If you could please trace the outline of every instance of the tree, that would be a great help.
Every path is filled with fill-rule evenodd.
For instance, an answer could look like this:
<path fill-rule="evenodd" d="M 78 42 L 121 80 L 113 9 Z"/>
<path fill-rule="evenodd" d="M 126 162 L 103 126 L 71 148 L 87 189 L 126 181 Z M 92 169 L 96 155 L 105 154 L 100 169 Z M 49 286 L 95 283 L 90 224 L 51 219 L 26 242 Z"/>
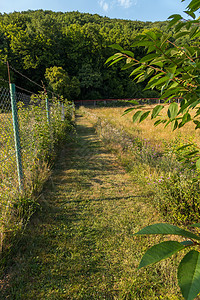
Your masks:
<path fill-rule="evenodd" d="M 166 31 L 167 22 L 155 22 L 157 23 L 112 19 L 90 14 L 75 12 L 58 12 L 38 10 L 34 11 L 28 10 L 29 11 L 0 14 L 0 59 L 4 61 L 9 61 L 10 65 L 28 77 L 39 83 L 43 80 L 46 69 L 55 66 L 61 66 L 68 74 L 70 78 L 80 78 L 81 84 L 81 92 L 80 97 L 83 99 L 96 97 L 101 98 L 107 98 L 134 97 L 131 88 L 131 79 L 127 79 L 126 72 L 121 75 L 118 73 L 119 67 L 114 68 L 111 76 L 110 70 L 107 70 L 104 65 L 105 60 L 114 53 L 114 50 L 108 47 L 111 43 L 120 43 L 126 50 L 130 47 L 137 35 L 146 29 L 150 29 L 156 26 L 160 31 Z M 19 75 L 19 73 L 14 73 L 16 84 L 36 93 L 37 91 L 34 86 Z M 146 50 L 142 47 L 136 47 L 134 50 L 135 57 L 138 59 L 145 55 Z M 136 96 L 145 97 L 143 93 L 143 83 L 136 88 L 139 90 Z M 86 76 L 88 76 L 89 82 L 95 84 L 87 87 Z M 99 79 L 95 81 L 95 77 Z M 127 81 L 129 82 L 127 89 Z"/>
<path fill-rule="evenodd" d="M 147 80 L 146 90 L 151 89 L 155 89 L 160 91 L 160 100 L 164 100 L 164 104 L 155 106 L 152 111 L 137 111 L 133 116 L 133 121 L 143 122 L 150 114 L 152 119 L 158 118 L 154 124 L 156 126 L 162 123 L 168 124 L 172 124 L 174 130 L 183 126 L 189 122 L 193 122 L 196 126 L 195 130 L 200 128 L 200 49 L 200 19 L 196 17 L 196 13 L 200 8 L 200 0 L 191 0 L 185 13 L 191 18 L 186 20 L 180 15 L 175 14 L 170 17 L 169 27 L 171 31 L 167 34 L 163 34 L 159 31 L 151 30 L 145 32 L 138 36 L 132 47 L 145 47 L 147 52 L 145 56 L 140 59 L 135 58 L 134 51 L 127 51 L 118 45 L 111 46 L 119 51 L 108 59 L 107 62 L 113 64 L 125 59 L 126 63 L 123 69 L 132 68 L 131 76 L 139 83 Z M 184 257 L 180 263 L 178 269 L 178 280 L 181 291 L 186 300 L 192 300 L 200 293 L 200 253 L 198 249 L 200 245 L 200 234 L 185 230 L 173 225 L 160 223 L 148 226 L 139 231 L 135 235 L 157 234 L 181 236 L 187 240 L 180 242 L 173 240 L 163 242 L 148 249 L 141 260 L 139 268 L 148 266 L 161 260 L 170 257 L 176 252 L 193 247 Z M 189 159 L 196 163 L 196 169 L 200 171 L 200 155 L 199 148 L 192 152 L 188 151 L 185 155 L 185 162 Z M 167 115 L 164 120 L 159 118 L 159 114 L 166 104 L 168 107 Z M 180 44 L 180 38 L 186 37 L 190 43 Z M 182 99 L 181 100 L 180 108 L 174 100 L 178 98 Z M 190 225 L 196 229 L 200 228 L 200 223 Z M 191 110 L 195 110 L 196 114 L 192 117 Z M 124 112 L 127 113 L 135 108 L 130 108 Z M 190 145 L 185 145 L 181 148 L 187 149 Z"/>
<path fill-rule="evenodd" d="M 56 93 L 63 96 L 63 97 L 69 99 L 67 100 L 72 100 L 73 97 L 77 97 L 80 93 L 80 84 L 79 80 L 75 77 L 74 76 L 71 80 L 68 74 L 62 67 L 58 67 L 54 66 L 55 67 L 47 68 L 46 70 L 45 77 L 49 84 L 49 87 Z"/>

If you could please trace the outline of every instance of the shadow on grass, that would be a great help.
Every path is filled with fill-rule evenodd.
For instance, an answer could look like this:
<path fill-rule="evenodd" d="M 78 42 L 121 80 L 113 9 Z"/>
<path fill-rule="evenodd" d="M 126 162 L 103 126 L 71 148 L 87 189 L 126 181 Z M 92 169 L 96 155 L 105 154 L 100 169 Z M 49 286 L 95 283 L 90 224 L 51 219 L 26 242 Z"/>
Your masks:
<path fill-rule="evenodd" d="M 95 201 L 118 201 L 122 199 L 130 199 L 130 196 L 124 197 L 97 197 L 92 193 L 93 181 L 100 187 L 105 184 L 105 176 L 123 172 L 116 163 L 114 158 L 107 150 L 103 148 L 96 136 L 94 128 L 78 124 L 76 141 L 68 145 L 62 150 L 52 176 L 44 188 L 40 202 L 42 210 L 33 216 L 20 241 L 15 248 L 15 253 L 7 265 L 6 274 L 3 279 L 0 299 L 106 299 L 113 299 L 115 293 L 112 288 L 114 279 L 103 249 L 98 249 L 99 240 L 103 239 L 113 231 L 112 226 L 98 218 L 99 211 L 103 211 L 103 207 L 95 208 L 88 207 L 88 199 Z M 94 219 L 99 224 L 94 227 Z M 81 191 L 83 195 L 77 196 Z M 90 191 L 88 198 L 86 193 Z"/>

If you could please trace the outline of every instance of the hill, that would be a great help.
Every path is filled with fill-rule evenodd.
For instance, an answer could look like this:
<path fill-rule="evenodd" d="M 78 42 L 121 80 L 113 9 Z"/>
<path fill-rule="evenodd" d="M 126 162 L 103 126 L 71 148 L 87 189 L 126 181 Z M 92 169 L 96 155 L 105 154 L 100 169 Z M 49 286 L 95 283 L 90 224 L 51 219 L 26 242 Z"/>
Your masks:
<path fill-rule="evenodd" d="M 10 65 L 35 81 L 41 84 L 41 79 L 48 84 L 45 74 L 46 70 L 53 67 L 62 67 L 68 79 L 68 93 L 65 92 L 64 97 L 71 99 L 124 98 L 131 97 L 144 97 L 149 95 L 142 93 L 142 86 L 136 86 L 128 76 L 128 73 L 124 72 L 121 75 L 119 71 L 120 65 L 109 68 L 104 65 L 107 58 L 115 52 L 108 46 L 116 43 L 128 50 L 138 34 L 153 27 L 161 31 L 167 31 L 167 22 L 149 22 L 133 21 L 117 19 L 111 19 L 94 14 L 75 12 L 58 12 L 38 10 L 34 11 L 29 11 L 9 13 L 0 15 L 0 61 L 9 61 Z M 35 89 L 16 73 L 11 75 L 14 82 L 18 85 L 34 90 Z M 0 72 L 0 76 L 7 80 L 7 71 L 5 66 L 1 65 Z M 135 55 L 139 58 L 144 55 L 144 49 L 140 47 L 135 50 Z"/>

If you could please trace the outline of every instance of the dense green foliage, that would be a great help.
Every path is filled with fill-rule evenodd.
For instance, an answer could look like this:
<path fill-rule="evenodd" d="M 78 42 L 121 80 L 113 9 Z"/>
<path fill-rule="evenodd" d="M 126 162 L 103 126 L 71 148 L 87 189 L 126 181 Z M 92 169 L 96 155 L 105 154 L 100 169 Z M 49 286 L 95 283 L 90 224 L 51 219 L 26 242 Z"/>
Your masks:
<path fill-rule="evenodd" d="M 97 15 L 85 14 L 77 12 L 70 12 L 66 13 L 38 10 L 36 11 L 16 12 L 8 14 L 0 14 L 0 60 L 6 61 L 8 60 L 13 67 L 40 84 L 42 79 L 47 86 L 48 82 L 44 76 L 47 69 L 55 67 L 59 68 L 61 67 L 66 74 L 70 92 L 62 89 L 63 96 L 69 99 L 84 99 L 142 97 L 156 96 L 157 92 L 142 91 L 144 85 L 138 86 L 127 76 L 129 72 L 119 73 L 120 65 L 114 67 L 110 70 L 104 64 L 107 58 L 115 52 L 108 46 L 114 43 L 119 43 L 125 48 L 129 48 L 139 33 L 141 33 L 153 27 L 158 31 L 166 31 L 167 22 L 155 22 L 157 23 L 111 19 Z M 33 85 L 27 86 L 27 82 L 16 73 L 13 73 L 13 81 L 20 86 L 25 86 L 35 92 Z M 135 49 L 135 56 L 139 59 L 145 54 L 145 50 L 140 46 Z M 7 80 L 7 72 L 5 66 L 0 65 L 0 76 Z M 58 91 L 56 86 L 55 91 Z"/>
<path fill-rule="evenodd" d="M 199 28 L 200 20 L 196 15 L 200 8 L 200 0 L 191 0 L 187 8 L 186 13 L 190 16 L 191 20 L 183 21 L 182 15 L 171 15 L 169 27 L 175 26 L 175 34 L 167 34 L 163 35 L 159 32 L 151 31 L 141 35 L 137 42 L 133 43 L 132 47 L 143 46 L 147 49 L 147 54 L 141 60 L 137 60 L 133 52 L 124 50 L 119 44 L 113 47 L 120 51 L 108 59 L 107 62 L 115 63 L 122 59 L 126 58 L 126 69 L 132 66 L 138 66 L 132 73 L 139 83 L 149 79 L 145 89 L 156 89 L 161 91 L 161 99 L 168 103 L 172 100 L 173 102 L 168 107 L 166 119 L 160 118 L 159 114 L 165 105 L 158 105 L 151 111 L 137 111 L 133 116 L 133 121 L 143 122 L 151 112 L 151 119 L 159 117 L 155 124 L 156 125 L 163 123 L 167 125 L 171 124 L 174 130 L 183 126 L 187 123 L 191 121 L 196 125 L 195 129 L 200 129 L 200 83 L 199 79 L 200 59 L 200 30 Z M 166 241 L 150 248 L 144 255 L 140 264 L 139 268 L 147 266 L 169 257 L 181 250 L 189 247 L 193 248 L 184 257 L 180 263 L 178 269 L 178 281 L 182 294 L 186 300 L 192 300 L 197 297 L 200 291 L 200 260 L 199 245 L 200 236 L 191 232 L 169 224 L 154 224 L 144 228 L 135 234 L 140 235 L 147 234 L 178 235 L 188 239 L 180 242 L 174 241 Z M 194 151 L 190 150 L 183 155 L 182 162 L 187 165 L 191 162 L 196 164 L 197 173 L 195 182 L 199 181 L 200 159 L 200 153 L 198 148 Z M 192 40 L 192 44 L 184 43 L 179 43 L 179 39 L 184 36 Z M 174 183 L 174 191 L 180 190 L 180 183 L 176 177 Z M 176 202 L 176 198 L 173 192 L 174 201 L 174 206 L 182 206 L 181 201 Z M 183 202 L 198 208 L 198 202 L 190 204 L 187 200 Z M 182 98 L 180 106 L 174 101 L 178 97 Z M 184 150 L 192 144 L 181 146 L 178 150 Z M 200 228 L 200 223 L 195 223 L 192 227 Z M 187 199 L 186 192 L 182 197 Z M 193 219 L 189 214 L 188 218 Z M 194 115 L 190 112 L 194 110 Z M 198 201 L 198 194 L 196 200 Z"/>

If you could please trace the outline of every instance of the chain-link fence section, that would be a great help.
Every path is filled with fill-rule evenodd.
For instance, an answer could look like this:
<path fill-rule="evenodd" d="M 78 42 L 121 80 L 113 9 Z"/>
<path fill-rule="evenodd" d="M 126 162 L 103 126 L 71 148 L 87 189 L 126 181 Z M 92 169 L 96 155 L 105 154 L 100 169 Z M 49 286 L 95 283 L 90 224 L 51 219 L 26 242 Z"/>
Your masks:
<path fill-rule="evenodd" d="M 60 140 L 65 139 L 66 135 L 66 129 L 69 125 L 69 120 L 74 110 L 73 106 L 62 102 L 55 98 L 49 100 L 45 93 L 36 94 L 31 96 L 23 93 L 11 83 L 10 87 L 0 87 L 0 167 L 0 231 L 2 234 L 8 230 L 12 230 L 18 226 L 20 227 L 23 221 L 24 213 L 30 216 L 33 208 L 27 201 L 28 197 L 36 191 L 40 191 L 44 182 L 47 178 L 49 173 L 49 165 L 55 157 L 55 149 Z M 3 238 L 1 235 L 1 245 Z"/>
<path fill-rule="evenodd" d="M 1 164 L 0 171 L 0 230 L 1 234 L 3 234 L 6 223 L 10 223 L 9 217 L 10 211 L 9 213 L 10 207 L 11 199 L 16 198 L 15 197 L 18 192 L 17 168 L 16 164 L 14 136 L 13 127 L 13 123 L 10 97 L 9 86 L 5 87 L 0 87 L 0 166 Z M 2 243 L 2 236 L 1 238 L 1 245 Z"/>

